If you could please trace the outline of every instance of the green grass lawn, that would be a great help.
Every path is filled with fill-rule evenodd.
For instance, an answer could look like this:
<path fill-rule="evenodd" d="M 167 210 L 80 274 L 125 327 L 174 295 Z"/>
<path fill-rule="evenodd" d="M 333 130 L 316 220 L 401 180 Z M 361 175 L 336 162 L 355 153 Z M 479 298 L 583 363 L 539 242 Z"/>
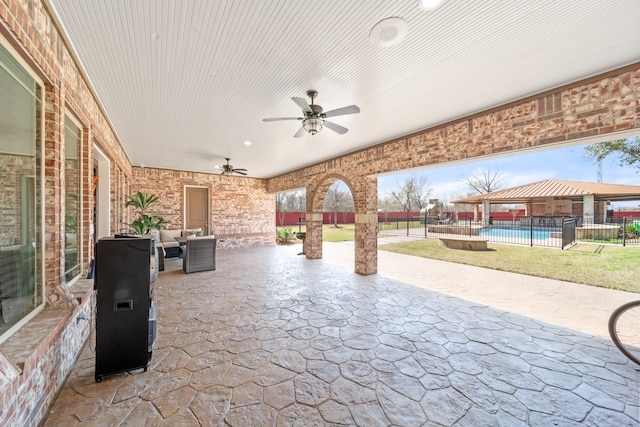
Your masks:
<path fill-rule="evenodd" d="M 377 249 L 464 264 L 523 274 L 640 293 L 640 247 L 622 247 L 618 245 L 604 245 L 581 243 L 567 250 L 562 251 L 558 249 L 488 243 L 489 251 L 470 251 L 450 249 L 440 246 L 438 239 L 423 239 L 408 242 L 380 245 Z M 323 227 L 323 241 L 330 242 L 350 241 L 354 239 L 354 224 L 342 224 L 337 228 L 326 223 Z M 297 232 L 299 227 L 290 227 Z M 306 231 L 303 225 L 301 231 Z"/>
<path fill-rule="evenodd" d="M 335 242 L 350 241 L 354 240 L 355 232 L 355 224 L 340 224 L 337 228 L 333 225 L 324 224 L 323 227 L 323 241 L 330 242 Z"/>
<path fill-rule="evenodd" d="M 328 224 L 323 224 L 323 241 L 329 242 L 333 242 L 350 241 L 354 240 L 355 230 L 355 224 L 340 224 L 337 229 L 334 225 Z M 301 227 L 296 226 L 290 226 L 294 232 L 298 232 L 299 230 L 302 232 L 306 232 L 306 226 L 302 225 Z"/>
<path fill-rule="evenodd" d="M 558 249 L 529 247 L 488 243 L 489 251 L 470 251 L 450 249 L 442 247 L 437 239 L 427 239 L 379 246 L 379 250 L 383 250 L 499 270 L 596 286 L 640 293 L 640 248 L 590 244 L 582 243 L 564 251 Z"/>
<path fill-rule="evenodd" d="M 393 230 L 402 229 L 406 230 L 408 228 L 414 229 L 415 228 L 420 228 L 424 229 L 426 226 L 418 221 L 408 221 L 410 222 L 400 220 L 399 221 L 387 222 L 380 222 L 378 227 L 380 231 L 387 230 Z"/>

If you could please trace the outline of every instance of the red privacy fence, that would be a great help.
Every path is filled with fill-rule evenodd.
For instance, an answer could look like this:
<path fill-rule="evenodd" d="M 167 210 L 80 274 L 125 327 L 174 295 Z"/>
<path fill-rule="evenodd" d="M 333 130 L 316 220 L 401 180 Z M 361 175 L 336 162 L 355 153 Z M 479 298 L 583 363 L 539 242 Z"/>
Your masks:
<path fill-rule="evenodd" d="M 298 225 L 301 220 L 304 225 L 306 212 L 276 212 L 276 226 L 293 226 Z M 378 215 L 379 222 L 403 220 L 407 218 L 419 218 L 420 212 L 407 212 L 379 212 Z M 510 211 L 501 211 L 491 212 L 491 217 L 496 220 L 514 220 L 525 215 L 524 209 Z M 338 212 L 336 215 L 338 224 L 351 224 L 355 222 L 355 216 L 353 212 Z M 640 211 L 613 211 L 613 219 L 626 217 L 627 218 L 640 218 Z M 323 212 L 323 224 L 332 224 L 336 222 L 334 216 L 334 212 Z M 466 219 L 473 219 L 475 213 L 471 212 L 459 212 L 457 217 L 461 220 Z M 453 218 L 456 214 L 453 212 L 443 212 L 442 218 Z M 478 212 L 478 220 L 482 220 L 482 212 Z"/>
<path fill-rule="evenodd" d="M 276 212 L 276 226 L 284 226 L 286 225 L 291 226 L 298 225 L 301 219 L 304 225 L 306 213 L 304 212 Z M 337 224 L 348 224 L 355 223 L 355 216 L 354 212 L 337 212 Z M 335 223 L 334 218 L 334 212 L 323 212 L 323 224 L 331 224 Z"/>
<path fill-rule="evenodd" d="M 276 212 L 276 226 L 291 226 L 298 225 L 301 220 L 304 225 L 306 212 Z M 354 212 L 339 212 L 334 216 L 334 212 L 323 212 L 323 224 L 330 224 L 336 223 L 341 224 L 351 224 L 355 222 L 355 216 Z M 403 220 L 407 218 L 417 218 L 421 215 L 418 211 L 409 213 L 400 211 L 401 212 L 379 212 L 378 217 L 380 222 L 385 221 L 394 221 Z M 499 219 L 514 219 L 510 212 L 495 212 L 496 216 L 492 211 L 492 217 Z M 473 218 L 473 212 L 459 212 L 459 219 Z M 444 217 L 453 217 L 453 212 L 448 212 L 441 215 Z M 519 216 L 524 215 L 524 209 L 517 215 Z"/>

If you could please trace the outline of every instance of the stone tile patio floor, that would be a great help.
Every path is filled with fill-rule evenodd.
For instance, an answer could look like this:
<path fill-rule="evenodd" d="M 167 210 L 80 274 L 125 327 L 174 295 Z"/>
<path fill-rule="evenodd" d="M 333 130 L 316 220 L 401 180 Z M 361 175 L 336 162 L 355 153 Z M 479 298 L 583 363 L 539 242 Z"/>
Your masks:
<path fill-rule="evenodd" d="M 379 275 L 359 276 L 353 272 L 353 245 L 325 244 L 324 260 L 310 260 L 298 255 L 300 246 L 237 249 L 218 252 L 217 271 L 184 275 L 179 259 L 169 259 L 154 288 L 159 322 L 150 370 L 105 377 L 101 384 L 94 381 L 93 339 L 88 342 L 43 426 L 223 426 L 313 426 L 317 425 L 400 426 L 573 426 L 636 426 L 640 424 L 640 371 L 615 348 L 608 338 L 561 325 L 562 321 L 580 323 L 585 309 L 575 289 L 571 301 L 559 290 L 558 305 L 578 317 L 541 320 L 483 302 L 473 302 L 474 294 L 483 294 L 485 276 L 512 289 L 518 310 L 536 300 L 527 295 L 539 280 L 555 289 L 575 285 L 497 272 L 379 252 Z M 406 283 L 413 279 L 421 286 L 428 280 L 455 293 L 460 288 L 466 299 Z M 633 299 L 633 294 L 606 292 L 614 302 Z M 550 299 L 553 293 L 542 288 L 541 294 Z M 479 288 L 470 292 L 469 283 L 477 283 Z M 527 291 L 520 300 L 515 289 Z M 500 305 L 508 304 L 500 293 Z"/>

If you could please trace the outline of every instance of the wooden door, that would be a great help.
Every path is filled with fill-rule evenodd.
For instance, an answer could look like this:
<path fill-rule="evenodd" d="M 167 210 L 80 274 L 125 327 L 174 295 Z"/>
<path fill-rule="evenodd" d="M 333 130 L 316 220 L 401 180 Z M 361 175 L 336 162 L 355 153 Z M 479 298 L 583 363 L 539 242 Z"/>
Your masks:
<path fill-rule="evenodd" d="M 196 187 L 186 187 L 185 208 L 185 228 L 189 229 L 198 228 L 202 228 L 203 232 L 203 235 L 209 235 L 209 193 L 208 188 Z"/>

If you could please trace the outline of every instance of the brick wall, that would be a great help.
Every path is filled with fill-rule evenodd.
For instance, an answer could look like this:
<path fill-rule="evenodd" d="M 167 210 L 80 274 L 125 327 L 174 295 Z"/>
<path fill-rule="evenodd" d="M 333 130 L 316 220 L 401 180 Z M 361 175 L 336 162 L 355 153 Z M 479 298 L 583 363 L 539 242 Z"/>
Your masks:
<path fill-rule="evenodd" d="M 38 200 L 44 202 L 44 218 L 37 218 L 45 225 L 43 230 L 38 229 L 38 248 L 44 247 L 44 251 L 37 251 L 38 266 L 44 265 L 44 271 L 40 271 L 37 283 L 44 283 L 45 308 L 9 339 L 0 345 L 0 426 L 38 425 L 73 365 L 82 346 L 89 336 L 91 330 L 86 323 L 79 328 L 73 315 L 81 311 L 90 312 L 93 301 L 87 298 L 80 306 L 74 307 L 63 282 L 64 224 L 64 116 L 71 113 L 80 122 L 83 133 L 81 152 L 83 188 L 81 214 L 83 219 L 82 238 L 79 242 L 85 269 L 93 253 L 93 246 L 89 240 L 89 220 L 92 216 L 93 196 L 90 189 L 93 144 L 97 144 L 110 159 L 112 168 L 119 177 L 118 189 L 122 194 L 131 179 L 131 164 L 104 114 L 74 61 L 45 7 L 44 2 L 0 0 L 0 37 L 16 50 L 31 72 L 42 80 L 41 96 L 42 104 L 37 106 L 43 113 L 42 133 L 37 127 L 37 136 L 42 138 L 44 145 L 36 148 L 36 169 L 38 177 L 44 176 L 44 187 L 37 185 Z M 19 174 L 19 166 L 2 161 L 1 169 Z M 111 199 L 111 211 L 115 213 L 117 200 Z M 16 180 L 10 179 L 12 187 Z M 19 224 L 10 224 L 17 229 Z"/>
<path fill-rule="evenodd" d="M 597 76 L 461 119 L 303 168 L 269 179 L 268 188 L 270 192 L 281 192 L 305 187 L 307 194 L 307 258 L 321 258 L 321 233 L 313 228 L 322 225 L 316 219 L 322 212 L 322 202 L 326 192 L 318 191 L 337 178 L 342 180 L 350 187 L 354 200 L 356 219 L 356 272 L 377 272 L 373 256 L 365 256 L 361 253 L 371 254 L 376 242 L 366 236 L 358 236 L 358 230 L 371 230 L 373 227 L 358 226 L 358 218 L 366 225 L 376 207 L 371 199 L 378 194 L 367 190 L 363 179 L 384 173 L 522 150 L 550 145 L 557 145 L 640 128 L 640 62 L 617 70 Z M 361 188 L 359 195 L 353 188 Z"/>
<path fill-rule="evenodd" d="M 209 189 L 210 204 L 209 208 L 210 216 L 209 227 L 210 233 L 218 236 L 218 245 L 220 249 L 271 245 L 275 244 L 275 227 L 272 220 L 275 215 L 275 195 L 267 193 L 265 180 L 251 178 L 151 168 L 134 167 L 130 194 L 142 191 L 159 196 L 159 201 L 152 210 L 171 223 L 164 228 L 171 229 L 184 229 L 184 195 L 186 186 L 205 187 Z M 130 211 L 129 219 L 135 218 L 134 212 Z"/>
<path fill-rule="evenodd" d="M 367 176 L 485 156 L 574 141 L 626 130 L 640 129 L 640 62 L 620 70 L 569 85 L 501 107 L 403 137 L 314 165 L 284 174 L 270 179 L 268 185 L 271 192 L 289 191 L 317 182 L 323 176 L 342 174 L 348 177 Z"/>
<path fill-rule="evenodd" d="M 59 309 L 43 310 L 31 321 L 28 328 L 23 328 L 2 345 L 0 356 L 0 426 L 36 426 L 45 416 L 47 411 L 72 368 L 91 330 L 91 326 L 87 321 L 79 322 L 75 319 L 82 313 L 88 318 L 92 318 L 95 304 L 91 281 L 84 281 L 83 285 L 78 287 L 84 289 L 77 294 L 80 303 L 72 309 Z"/>

